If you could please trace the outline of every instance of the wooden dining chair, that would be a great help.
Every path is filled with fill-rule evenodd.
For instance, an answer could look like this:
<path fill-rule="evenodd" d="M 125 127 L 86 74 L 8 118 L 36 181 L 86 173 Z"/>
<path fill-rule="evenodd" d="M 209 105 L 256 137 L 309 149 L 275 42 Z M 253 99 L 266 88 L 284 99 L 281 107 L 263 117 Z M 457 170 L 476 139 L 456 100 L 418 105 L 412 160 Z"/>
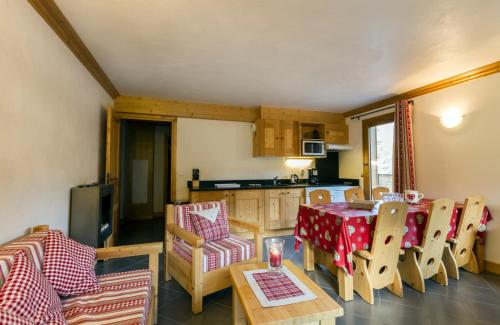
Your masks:
<path fill-rule="evenodd" d="M 318 190 L 314 190 L 309 193 L 310 199 L 310 203 L 313 204 L 323 204 L 332 203 L 330 191 L 322 189 L 316 189 Z"/>
<path fill-rule="evenodd" d="M 390 189 L 386 187 L 376 187 L 372 189 L 372 195 L 374 200 L 382 200 L 383 198 L 383 194 L 386 193 L 390 192 Z"/>
<path fill-rule="evenodd" d="M 442 259 L 443 252 L 446 242 L 446 238 L 449 231 L 450 221 L 452 217 L 455 201 L 448 199 L 440 199 L 432 202 L 427 219 L 421 245 L 405 249 L 405 255 L 398 265 L 402 280 L 415 289 L 423 293 L 425 292 L 425 279 L 432 278 L 439 283 L 443 285 L 448 285 L 448 281 L 446 269 Z"/>
<path fill-rule="evenodd" d="M 380 289 L 386 287 L 393 293 L 398 296 L 403 297 L 403 289 L 401 277 L 397 267 L 399 256 L 401 252 L 400 247 L 404 231 L 403 228 L 405 224 L 408 206 L 403 202 L 388 202 L 382 204 L 379 208 L 379 212 L 377 217 L 371 250 L 359 250 L 354 252 L 353 260 L 354 264 L 353 285 L 356 292 L 368 303 L 374 304 L 374 294 L 373 289 Z"/>
<path fill-rule="evenodd" d="M 479 270 L 478 262 L 473 250 L 476 239 L 478 229 L 485 205 L 485 197 L 470 197 L 466 198 L 455 236 L 449 239 L 447 244 L 444 249 L 443 255 L 443 259 L 448 275 L 455 279 L 459 280 L 459 273 L 458 269 L 461 267 L 470 272 L 478 274 Z"/>
<path fill-rule="evenodd" d="M 348 202 L 354 200 L 365 200 L 365 196 L 362 188 L 360 187 L 355 187 L 344 191 L 344 193 L 345 201 Z"/>

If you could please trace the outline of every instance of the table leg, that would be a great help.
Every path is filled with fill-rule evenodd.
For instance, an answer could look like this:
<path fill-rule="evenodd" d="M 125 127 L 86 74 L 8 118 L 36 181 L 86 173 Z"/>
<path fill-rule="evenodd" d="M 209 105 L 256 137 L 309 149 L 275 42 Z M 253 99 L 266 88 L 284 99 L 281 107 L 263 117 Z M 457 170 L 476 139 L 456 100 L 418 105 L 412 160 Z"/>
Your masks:
<path fill-rule="evenodd" d="M 337 271 L 337 277 L 339 288 L 339 296 L 345 301 L 349 301 L 353 300 L 353 276 L 350 275 L 345 272 L 343 268 L 339 267 Z"/>
<path fill-rule="evenodd" d="M 484 256 L 485 254 L 485 247 L 484 245 L 480 243 L 479 239 L 476 239 L 474 247 L 474 249 L 476 256 L 478 264 L 478 270 L 479 272 L 483 272 L 485 268 Z"/>
<path fill-rule="evenodd" d="M 246 324 L 246 320 L 244 311 L 241 305 L 240 299 L 236 291 L 233 286 L 232 296 L 232 300 L 233 304 L 232 308 L 233 318 L 233 324 L 236 325 L 242 325 Z"/>
<path fill-rule="evenodd" d="M 303 240 L 303 247 L 304 265 L 304 269 L 307 271 L 314 271 L 314 265 L 315 261 L 314 252 L 314 248 L 312 244 L 309 240 Z"/>
<path fill-rule="evenodd" d="M 328 319 L 320 320 L 320 325 L 335 325 L 335 322 L 336 324 L 335 318 L 330 318 L 332 319 Z"/>

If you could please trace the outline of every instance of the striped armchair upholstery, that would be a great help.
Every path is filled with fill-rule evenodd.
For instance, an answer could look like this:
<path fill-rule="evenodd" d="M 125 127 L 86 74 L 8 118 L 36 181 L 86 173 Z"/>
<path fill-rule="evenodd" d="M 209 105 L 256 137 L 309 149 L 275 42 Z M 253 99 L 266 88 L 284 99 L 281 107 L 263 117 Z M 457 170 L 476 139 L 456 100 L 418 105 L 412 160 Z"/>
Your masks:
<path fill-rule="evenodd" d="M 144 324 L 153 322 L 151 311 L 153 306 L 156 302 L 152 300 L 153 294 L 153 279 L 151 269 L 102 275 L 97 278 L 101 288 L 97 292 L 70 297 L 61 300 L 64 317 L 69 324 Z M 48 235 L 47 231 L 33 233 L 15 240 L 5 245 L 0 248 L 0 289 L 7 280 L 14 261 L 15 254 L 21 250 L 25 252 L 30 262 L 34 264 L 38 270 L 42 273 L 46 242 Z"/>

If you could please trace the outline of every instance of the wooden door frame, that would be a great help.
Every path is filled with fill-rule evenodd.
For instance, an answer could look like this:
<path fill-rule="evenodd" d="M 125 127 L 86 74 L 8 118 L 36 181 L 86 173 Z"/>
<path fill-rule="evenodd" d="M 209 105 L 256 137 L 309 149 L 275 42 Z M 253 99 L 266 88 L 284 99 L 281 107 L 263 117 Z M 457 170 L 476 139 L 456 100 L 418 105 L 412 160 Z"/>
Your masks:
<path fill-rule="evenodd" d="M 363 156 L 363 183 L 365 198 L 371 198 L 370 177 L 369 147 L 368 138 L 368 132 L 369 128 L 375 126 L 389 123 L 394 122 L 395 112 L 390 113 L 363 120 L 362 122 Z"/>
<path fill-rule="evenodd" d="M 171 175 L 170 185 L 171 187 L 170 196 L 170 200 L 175 203 L 176 199 L 176 171 L 177 149 L 177 118 L 168 116 L 156 115 L 142 114 L 128 113 L 116 112 L 115 110 L 114 115 L 117 119 L 122 120 L 122 119 L 136 121 L 163 122 L 167 122 L 171 123 L 171 141 L 170 145 L 171 153 L 170 169 Z"/>

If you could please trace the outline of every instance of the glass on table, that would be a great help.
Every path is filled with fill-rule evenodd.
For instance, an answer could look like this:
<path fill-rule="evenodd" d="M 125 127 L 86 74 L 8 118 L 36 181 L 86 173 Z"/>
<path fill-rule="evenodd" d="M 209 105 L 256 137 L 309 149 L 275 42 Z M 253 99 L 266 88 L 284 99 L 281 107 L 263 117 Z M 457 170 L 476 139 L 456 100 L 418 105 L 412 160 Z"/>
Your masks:
<path fill-rule="evenodd" d="M 265 240 L 267 250 L 268 264 L 268 268 L 270 272 L 280 272 L 283 265 L 283 251 L 285 240 L 277 238 L 270 238 Z"/>
<path fill-rule="evenodd" d="M 383 202 L 404 202 L 404 198 L 402 194 L 401 193 L 391 192 L 387 192 L 383 194 L 382 197 Z"/>

